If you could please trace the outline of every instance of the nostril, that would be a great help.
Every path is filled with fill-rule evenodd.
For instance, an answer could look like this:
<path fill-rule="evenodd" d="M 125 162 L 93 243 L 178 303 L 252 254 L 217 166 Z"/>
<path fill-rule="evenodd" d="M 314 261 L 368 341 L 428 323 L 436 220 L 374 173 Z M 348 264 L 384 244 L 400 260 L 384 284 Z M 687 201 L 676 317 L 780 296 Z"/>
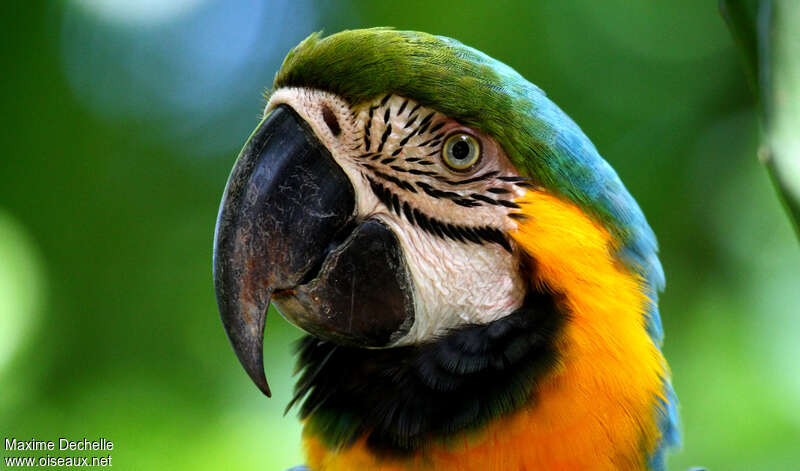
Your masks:
<path fill-rule="evenodd" d="M 322 109 L 322 117 L 326 124 L 329 128 L 334 136 L 338 136 L 341 132 L 341 129 L 337 119 L 334 113 L 328 106 L 323 104 Z"/>

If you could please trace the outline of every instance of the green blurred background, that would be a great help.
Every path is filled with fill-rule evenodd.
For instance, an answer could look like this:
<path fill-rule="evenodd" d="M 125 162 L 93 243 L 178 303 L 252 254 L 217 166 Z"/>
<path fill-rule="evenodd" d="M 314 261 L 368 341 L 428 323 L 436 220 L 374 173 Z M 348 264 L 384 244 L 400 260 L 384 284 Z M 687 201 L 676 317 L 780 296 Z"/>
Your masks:
<path fill-rule="evenodd" d="M 452 36 L 511 65 L 541 88 L 582 126 L 640 203 L 659 238 L 668 284 L 660 305 L 667 334 L 665 348 L 681 403 L 685 445 L 669 461 L 671 471 L 702 464 L 713 470 L 797 470 L 800 449 L 800 250 L 764 170 L 755 159 L 758 126 L 740 62 L 714 1 L 631 2 L 622 0 L 541 2 L 496 0 L 483 3 L 276 0 L 272 2 L 209 0 L 76 0 L 55 2 L 5 1 L 0 8 L 2 55 L 0 186 L 0 438 L 105 437 L 114 441 L 113 464 L 119 469 L 227 469 L 280 470 L 301 462 L 296 414 L 282 415 L 292 387 L 292 343 L 300 333 L 273 313 L 268 320 L 265 355 L 274 398 L 265 400 L 238 365 L 219 321 L 211 283 L 211 243 L 218 202 L 236 154 L 257 121 L 264 103 L 262 95 L 287 50 L 312 31 L 386 25 Z"/>

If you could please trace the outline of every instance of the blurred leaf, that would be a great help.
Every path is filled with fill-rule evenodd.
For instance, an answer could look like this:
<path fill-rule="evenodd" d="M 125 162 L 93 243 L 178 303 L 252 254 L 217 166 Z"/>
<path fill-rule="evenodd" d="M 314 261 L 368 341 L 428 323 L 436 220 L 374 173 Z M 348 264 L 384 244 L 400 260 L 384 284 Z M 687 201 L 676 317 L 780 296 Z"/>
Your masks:
<path fill-rule="evenodd" d="M 797 233 L 800 238 L 800 137 L 797 132 L 800 127 L 800 4 L 795 0 L 720 0 L 721 10 L 745 58 L 747 72 L 754 90 L 759 111 L 765 130 L 762 145 L 758 153 L 759 158 L 769 169 L 770 175 Z"/>

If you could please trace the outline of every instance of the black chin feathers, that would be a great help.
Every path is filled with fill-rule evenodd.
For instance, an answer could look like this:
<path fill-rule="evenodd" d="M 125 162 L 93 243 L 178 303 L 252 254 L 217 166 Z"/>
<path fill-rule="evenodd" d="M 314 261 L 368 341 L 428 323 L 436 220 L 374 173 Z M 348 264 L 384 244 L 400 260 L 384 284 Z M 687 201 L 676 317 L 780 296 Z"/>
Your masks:
<path fill-rule="evenodd" d="M 493 419 L 513 411 L 532 399 L 536 381 L 557 362 L 555 340 L 563 323 L 564 318 L 553 293 L 534 290 L 528 294 L 522 307 L 506 317 L 485 325 L 465 325 L 430 343 L 379 350 L 345 347 L 307 336 L 298 345 L 300 377 L 295 388 L 295 395 L 286 410 L 303 398 L 299 416 L 306 420 L 309 431 L 331 447 L 344 447 L 366 434 L 368 447 L 377 453 L 400 454 L 413 452 L 432 440 L 443 440 L 458 432 L 476 428 Z"/>

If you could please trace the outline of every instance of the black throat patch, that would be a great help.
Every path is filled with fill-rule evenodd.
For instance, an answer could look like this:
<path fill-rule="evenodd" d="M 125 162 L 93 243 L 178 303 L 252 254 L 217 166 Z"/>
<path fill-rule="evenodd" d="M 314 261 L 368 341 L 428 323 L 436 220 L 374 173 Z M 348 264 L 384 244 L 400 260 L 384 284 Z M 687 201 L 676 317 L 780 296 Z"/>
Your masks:
<path fill-rule="evenodd" d="M 298 347 L 298 369 L 301 373 L 288 409 L 303 398 L 300 417 L 307 420 L 306 429 L 332 448 L 346 447 L 367 434 L 367 445 L 373 452 L 392 455 L 404 455 L 418 450 L 433 441 L 443 441 L 459 432 L 477 428 L 489 421 L 511 412 L 532 400 L 535 384 L 557 361 L 555 342 L 565 318 L 557 302 L 558 295 L 543 291 L 530 291 L 520 309 L 501 319 L 485 325 L 469 325 L 453 330 L 436 341 L 420 345 L 374 350 L 341 346 L 309 336 L 301 340 Z"/>

